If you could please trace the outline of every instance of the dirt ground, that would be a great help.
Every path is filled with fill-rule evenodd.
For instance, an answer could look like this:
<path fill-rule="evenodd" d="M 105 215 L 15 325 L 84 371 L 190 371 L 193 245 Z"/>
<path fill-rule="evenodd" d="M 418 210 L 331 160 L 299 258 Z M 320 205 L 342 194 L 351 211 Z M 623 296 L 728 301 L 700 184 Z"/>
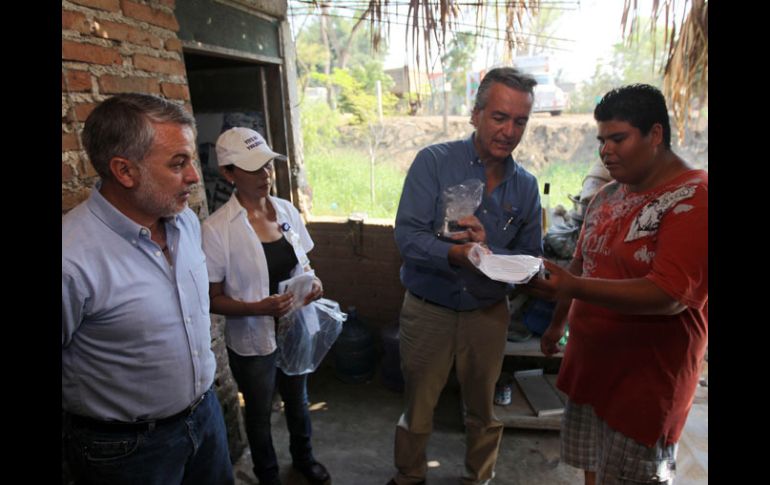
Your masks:
<path fill-rule="evenodd" d="M 539 113 L 532 116 L 522 141 L 514 152 L 514 157 L 526 168 L 539 172 L 545 164 L 566 162 L 571 163 L 593 162 L 598 158 L 596 135 L 596 124 L 591 114 L 565 114 L 554 117 L 547 113 Z M 448 133 L 444 133 L 442 116 L 394 116 L 384 118 L 384 129 L 381 135 L 382 140 L 377 159 L 394 163 L 406 171 L 418 150 L 430 144 L 467 137 L 473 129 L 467 116 L 448 116 Z M 675 133 L 672 133 L 672 149 L 697 168 L 708 168 L 708 127 L 705 123 L 703 129 L 687 132 L 683 146 L 677 143 Z M 350 135 L 344 136 L 346 143 L 356 144 Z"/>
<path fill-rule="evenodd" d="M 379 368 L 370 382 L 357 384 L 344 383 L 336 377 L 330 358 L 309 378 L 308 389 L 313 429 L 313 446 L 315 457 L 327 466 L 332 477 L 332 485 L 384 485 L 394 474 L 393 453 L 395 425 L 402 410 L 404 396 L 384 386 Z M 560 462 L 559 431 L 505 428 L 502 439 L 493 485 L 569 485 L 582 484 L 582 471 Z M 437 405 L 434 417 L 434 430 L 428 445 L 427 458 L 430 462 L 427 481 L 431 485 L 458 485 L 463 471 L 465 441 L 459 384 L 451 377 Z M 708 387 L 700 385 L 679 445 L 676 485 L 704 485 L 708 483 Z M 276 410 L 271 419 L 273 440 L 281 469 L 280 474 L 283 485 L 307 485 L 306 479 L 291 468 L 288 432 L 282 412 Z M 250 452 L 247 448 L 234 467 L 236 485 L 258 485 L 253 473 Z"/>

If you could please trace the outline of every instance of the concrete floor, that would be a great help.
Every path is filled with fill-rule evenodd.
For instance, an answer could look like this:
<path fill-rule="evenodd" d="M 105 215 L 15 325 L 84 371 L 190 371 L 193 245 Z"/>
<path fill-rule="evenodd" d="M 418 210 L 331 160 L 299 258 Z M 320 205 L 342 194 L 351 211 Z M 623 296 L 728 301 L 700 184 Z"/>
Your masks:
<path fill-rule="evenodd" d="M 384 485 L 393 475 L 393 448 L 394 426 L 401 412 L 402 395 L 385 388 L 378 373 L 371 383 L 359 384 L 346 384 L 335 377 L 333 367 L 325 362 L 309 380 L 314 452 L 316 458 L 328 468 L 334 485 Z M 494 483 L 516 485 L 562 485 L 583 484 L 582 472 L 559 462 L 559 433 L 555 431 L 522 430 L 505 428 Z M 434 429 L 428 448 L 428 459 L 431 464 L 426 481 L 432 485 L 457 485 L 462 474 L 465 445 L 460 411 L 459 388 L 451 379 L 442 395 L 435 414 Z M 693 410 L 696 443 L 680 447 L 680 465 L 686 465 L 688 470 L 681 469 L 675 485 L 701 485 L 707 483 L 707 388 L 703 388 Z M 273 414 L 273 438 L 281 469 L 281 478 L 284 485 L 306 485 L 304 478 L 292 469 L 288 446 L 288 435 L 283 415 L 278 411 Z M 250 453 L 247 449 L 235 466 L 236 485 L 256 485 L 257 481 L 253 474 Z M 699 449 L 701 456 L 682 456 L 682 450 Z M 694 428 L 688 420 L 688 429 Z"/>

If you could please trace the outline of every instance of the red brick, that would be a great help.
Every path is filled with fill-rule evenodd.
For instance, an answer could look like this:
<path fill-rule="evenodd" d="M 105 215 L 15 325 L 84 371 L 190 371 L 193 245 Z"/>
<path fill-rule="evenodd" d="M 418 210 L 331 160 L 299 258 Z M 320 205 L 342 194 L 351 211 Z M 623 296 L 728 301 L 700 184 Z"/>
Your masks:
<path fill-rule="evenodd" d="M 74 106 L 75 116 L 77 121 L 85 121 L 88 116 L 91 112 L 97 105 L 99 103 L 81 103 Z"/>
<path fill-rule="evenodd" d="M 91 30 L 91 22 L 80 12 L 62 10 L 62 30 L 74 30 L 83 33 L 89 33 Z"/>
<path fill-rule="evenodd" d="M 73 133 L 68 133 L 62 132 L 62 151 L 67 151 L 79 149 L 78 136 Z"/>
<path fill-rule="evenodd" d="M 82 156 L 80 162 L 80 170 L 84 177 L 94 177 L 98 176 L 98 174 L 90 161 L 87 156 Z"/>
<path fill-rule="evenodd" d="M 170 38 L 165 41 L 165 49 L 169 51 L 182 52 L 182 42 L 177 38 Z"/>
<path fill-rule="evenodd" d="M 66 70 L 66 82 L 65 89 L 71 92 L 76 92 L 91 91 L 92 87 L 91 74 L 86 71 Z"/>
<path fill-rule="evenodd" d="M 118 12 L 120 8 L 119 4 L 119 0 L 71 0 L 73 3 L 102 10 L 105 10 L 114 12 Z"/>
<path fill-rule="evenodd" d="M 139 69 L 152 72 L 157 72 L 175 75 L 184 75 L 185 71 L 184 64 L 178 60 L 172 59 L 162 59 L 150 56 L 138 54 L 134 56 L 134 66 Z"/>
<path fill-rule="evenodd" d="M 64 163 L 62 163 L 62 177 L 61 175 L 62 182 L 66 182 L 71 180 L 74 178 L 75 174 L 72 168 L 68 164 Z"/>
<path fill-rule="evenodd" d="M 141 30 L 125 24 L 118 23 L 107 21 L 97 22 L 93 34 L 99 37 L 112 40 L 125 41 L 135 44 L 149 46 L 159 49 L 163 46 L 163 40 L 155 35 L 151 33 Z"/>
<path fill-rule="evenodd" d="M 179 30 L 179 25 L 174 15 L 155 9 L 150 6 L 140 4 L 125 0 L 121 0 L 121 5 L 124 15 L 139 20 L 144 21 L 157 26 L 169 29 L 175 32 Z"/>
<path fill-rule="evenodd" d="M 115 49 L 103 47 L 95 45 L 81 43 L 69 41 L 62 41 L 62 60 L 72 60 L 105 65 L 113 64 L 118 65 L 122 64 L 122 59 L 120 55 Z"/>
<path fill-rule="evenodd" d="M 167 83 L 161 83 L 162 93 L 168 98 L 176 99 L 189 100 L 190 98 L 189 91 L 187 86 L 183 84 Z"/>
<path fill-rule="evenodd" d="M 106 94 L 131 92 L 135 92 L 155 94 L 159 94 L 160 91 L 157 79 L 150 77 L 122 77 L 111 75 L 102 75 L 99 79 L 100 92 Z"/>
<path fill-rule="evenodd" d="M 86 188 L 82 188 L 72 191 L 62 191 L 62 209 L 63 213 L 69 211 L 81 202 L 88 198 L 90 193 L 90 189 Z"/>

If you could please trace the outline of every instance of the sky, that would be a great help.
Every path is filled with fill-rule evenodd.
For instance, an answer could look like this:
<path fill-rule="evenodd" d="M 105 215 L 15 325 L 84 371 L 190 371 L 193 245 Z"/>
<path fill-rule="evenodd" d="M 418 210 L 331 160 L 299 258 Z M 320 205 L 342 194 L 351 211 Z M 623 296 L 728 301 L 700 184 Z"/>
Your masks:
<path fill-rule="evenodd" d="M 621 20 L 624 0 L 593 0 L 567 1 L 541 0 L 542 8 L 547 8 L 548 4 L 559 4 L 565 9 L 557 22 L 558 26 L 552 36 L 570 40 L 557 42 L 564 50 L 554 50 L 548 54 L 552 64 L 558 69 L 562 69 L 561 80 L 576 82 L 585 81 L 593 75 L 598 58 L 609 59 L 613 44 L 622 41 Z M 385 68 L 404 66 L 404 27 L 391 25 L 390 46 L 389 54 L 385 62 Z M 473 66 L 474 71 L 485 68 L 493 54 L 490 49 L 482 49 Z M 651 12 L 651 0 L 639 0 L 639 14 L 646 16 Z M 680 0 L 679 5 L 686 3 Z"/>
<path fill-rule="evenodd" d="M 597 59 L 609 57 L 612 45 L 622 40 L 621 21 L 623 5 L 623 0 L 583 0 L 575 11 L 564 12 L 559 20 L 558 36 L 574 40 L 574 42 L 563 44 L 570 47 L 570 51 L 557 51 L 554 55 L 558 65 L 562 66 L 563 70 L 562 77 L 577 82 L 590 78 L 594 72 Z M 650 5 L 640 5 L 640 12 L 650 12 Z"/>

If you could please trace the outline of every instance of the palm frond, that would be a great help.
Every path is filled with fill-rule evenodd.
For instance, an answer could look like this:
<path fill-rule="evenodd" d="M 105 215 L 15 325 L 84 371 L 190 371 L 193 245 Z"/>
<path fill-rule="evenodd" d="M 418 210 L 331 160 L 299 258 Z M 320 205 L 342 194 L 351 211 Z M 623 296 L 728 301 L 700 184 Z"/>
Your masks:
<path fill-rule="evenodd" d="M 695 99 L 701 106 L 707 101 L 708 79 L 708 0 L 679 0 L 692 4 L 688 14 L 682 19 L 676 19 L 676 0 L 653 0 L 651 24 L 653 39 L 658 18 L 662 15 L 665 22 L 664 42 L 662 48 L 667 50 L 666 60 L 663 66 L 663 90 L 673 111 L 680 140 L 684 139 L 685 128 L 690 120 L 689 111 Z M 511 60 L 527 15 L 536 15 L 540 8 L 540 0 L 510 0 L 503 2 L 492 0 L 479 0 L 471 4 L 466 0 L 409 0 L 406 22 L 406 45 L 411 46 L 412 58 L 418 71 L 423 61 L 426 71 L 430 71 L 428 55 L 421 59 L 419 54 L 445 50 L 449 33 L 454 32 L 463 5 L 475 10 L 475 28 L 480 33 L 489 14 L 493 12 L 496 24 L 503 18 L 505 26 L 505 57 Z M 377 48 L 385 30 L 389 30 L 392 12 L 390 0 L 369 0 L 367 9 L 360 19 L 369 19 L 373 47 Z M 624 0 L 624 7 L 620 22 L 624 38 L 632 42 L 641 24 L 638 0 Z M 313 5 L 332 5 L 329 1 L 312 0 Z"/>
<path fill-rule="evenodd" d="M 665 65 L 661 67 L 663 71 L 663 91 L 674 114 L 674 120 L 680 140 L 684 140 L 686 128 L 691 121 L 690 111 L 694 100 L 701 106 L 706 105 L 708 98 L 708 0 L 693 0 L 688 13 L 683 19 L 676 19 L 675 0 L 661 0 L 654 0 L 652 7 L 652 18 L 651 27 L 654 31 L 656 22 L 662 12 L 665 22 L 664 48 L 668 48 Z M 636 20 L 639 16 L 637 0 L 624 0 L 624 8 L 621 23 L 625 37 L 633 40 L 633 35 L 638 27 Z"/>

